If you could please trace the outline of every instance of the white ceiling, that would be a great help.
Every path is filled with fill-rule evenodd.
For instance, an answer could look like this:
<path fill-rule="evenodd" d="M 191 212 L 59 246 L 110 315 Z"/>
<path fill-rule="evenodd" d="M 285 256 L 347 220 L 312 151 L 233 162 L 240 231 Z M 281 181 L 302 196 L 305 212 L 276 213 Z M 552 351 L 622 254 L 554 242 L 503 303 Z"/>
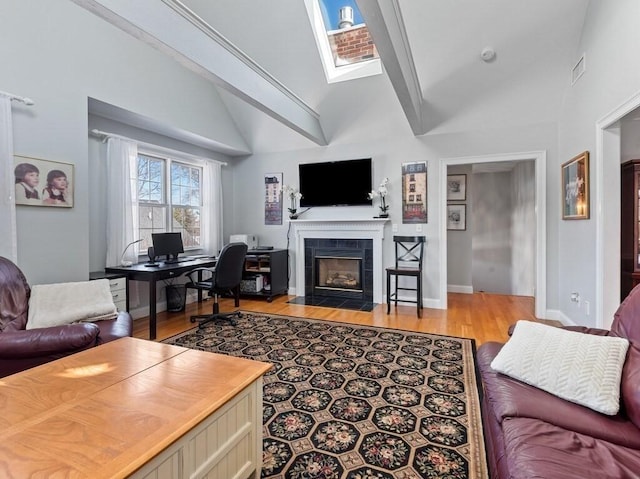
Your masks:
<path fill-rule="evenodd" d="M 429 134 L 512 125 L 519 120 L 524 124 L 557 120 L 564 91 L 569 87 L 570 70 L 580 54 L 576 50 L 589 0 L 358 0 L 375 42 L 395 46 L 390 53 L 380 52 L 386 71 L 377 77 L 330 84 L 326 82 L 303 0 L 182 0 L 183 4 L 291 91 L 316 114 L 323 134 L 317 136 L 307 124 L 315 120 L 311 114 L 296 125 L 298 115 L 292 120 L 273 113 L 270 102 L 251 101 L 231 87 L 212 80 L 253 152 L 309 148 L 323 143 L 349 139 L 343 127 L 352 119 L 367 113 L 389 115 L 394 128 Z M 413 69 L 419 90 L 418 120 L 412 121 L 407 107 L 412 80 L 409 75 L 398 75 L 398 52 L 413 59 Z M 409 49 L 398 51 L 399 37 L 384 32 L 391 21 L 401 22 Z M 479 54 L 485 46 L 493 48 L 497 55 L 493 62 L 483 63 Z M 119 3 L 115 0 L 73 0 L 80 5 Z M 396 13 L 395 19 L 385 13 L 391 9 Z"/>

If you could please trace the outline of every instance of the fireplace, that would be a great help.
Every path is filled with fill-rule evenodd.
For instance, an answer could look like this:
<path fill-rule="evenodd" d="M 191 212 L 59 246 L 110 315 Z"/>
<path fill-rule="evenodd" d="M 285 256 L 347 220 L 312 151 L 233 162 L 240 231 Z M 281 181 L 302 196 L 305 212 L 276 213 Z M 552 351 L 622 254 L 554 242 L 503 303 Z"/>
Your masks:
<path fill-rule="evenodd" d="M 306 238 L 305 243 L 305 276 L 306 292 L 305 296 L 310 297 L 310 304 L 315 304 L 332 297 L 336 302 L 342 300 L 352 300 L 367 303 L 373 303 L 373 274 L 372 265 L 373 241 L 368 239 Z"/>
<path fill-rule="evenodd" d="M 327 249 L 315 250 L 312 284 L 313 296 L 336 296 L 363 299 L 363 266 L 364 252 Z"/>
<path fill-rule="evenodd" d="M 374 305 L 383 302 L 383 282 L 382 249 L 385 225 L 389 218 L 360 219 L 346 218 L 342 219 L 336 218 L 329 219 L 319 218 L 317 219 L 303 219 L 291 220 L 294 242 L 295 299 L 290 301 L 299 304 L 306 304 L 363 310 L 372 310 Z M 313 289 L 313 281 L 316 267 L 312 249 L 331 249 L 333 255 L 337 250 L 342 257 L 345 250 L 351 255 L 357 250 L 364 250 L 360 273 L 360 281 L 363 299 L 344 298 L 357 291 L 338 292 L 335 288 L 331 296 L 324 296 Z"/>

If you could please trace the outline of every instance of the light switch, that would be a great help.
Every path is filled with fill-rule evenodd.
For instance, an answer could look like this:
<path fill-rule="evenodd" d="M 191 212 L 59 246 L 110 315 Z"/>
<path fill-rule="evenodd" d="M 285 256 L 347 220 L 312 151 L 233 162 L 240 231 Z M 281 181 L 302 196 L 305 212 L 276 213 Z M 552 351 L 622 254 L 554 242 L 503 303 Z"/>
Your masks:
<path fill-rule="evenodd" d="M 397 233 L 398 231 L 398 224 L 393 224 L 392 227 L 392 231 L 393 233 Z"/>
<path fill-rule="evenodd" d="M 418 232 L 422 232 L 422 224 L 416 224 L 416 231 Z"/>

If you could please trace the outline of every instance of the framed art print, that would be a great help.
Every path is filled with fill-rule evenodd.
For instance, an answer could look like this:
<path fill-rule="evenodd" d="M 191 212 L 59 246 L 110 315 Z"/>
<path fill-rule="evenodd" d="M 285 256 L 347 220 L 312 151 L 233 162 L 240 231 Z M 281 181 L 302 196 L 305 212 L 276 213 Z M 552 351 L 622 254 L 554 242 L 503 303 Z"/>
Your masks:
<path fill-rule="evenodd" d="M 466 230 L 466 205 L 462 204 L 451 204 L 447 206 L 447 230 Z"/>
<path fill-rule="evenodd" d="M 264 175 L 265 200 L 264 209 L 264 225 L 282 225 L 282 189 L 283 173 L 268 173 Z"/>
<path fill-rule="evenodd" d="M 427 162 L 402 163 L 402 224 L 427 223 Z"/>
<path fill-rule="evenodd" d="M 74 168 L 72 164 L 21 156 L 14 156 L 15 193 L 15 205 L 22 205 L 69 208 L 73 207 Z"/>
<path fill-rule="evenodd" d="M 562 206 L 563 204 L 562 217 L 563 220 L 574 219 L 588 219 L 590 214 L 589 203 L 589 152 L 585 151 L 568 161 L 562 164 Z"/>
<path fill-rule="evenodd" d="M 447 201 L 462 201 L 466 200 L 466 174 L 457 174 L 453 175 L 447 175 Z"/>

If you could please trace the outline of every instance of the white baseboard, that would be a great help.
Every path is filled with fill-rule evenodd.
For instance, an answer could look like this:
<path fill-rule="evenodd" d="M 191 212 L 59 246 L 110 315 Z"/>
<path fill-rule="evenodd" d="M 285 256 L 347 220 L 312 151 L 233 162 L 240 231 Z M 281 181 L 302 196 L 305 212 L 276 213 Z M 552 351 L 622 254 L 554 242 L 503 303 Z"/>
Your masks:
<path fill-rule="evenodd" d="M 473 286 L 463 285 L 447 285 L 447 292 L 452 293 L 474 294 L 473 288 Z"/>
<path fill-rule="evenodd" d="M 546 310 L 546 317 L 541 319 L 546 319 L 559 321 L 562 325 L 567 326 L 575 326 L 577 325 L 572 319 L 565 315 L 562 311 L 558 310 Z"/>

